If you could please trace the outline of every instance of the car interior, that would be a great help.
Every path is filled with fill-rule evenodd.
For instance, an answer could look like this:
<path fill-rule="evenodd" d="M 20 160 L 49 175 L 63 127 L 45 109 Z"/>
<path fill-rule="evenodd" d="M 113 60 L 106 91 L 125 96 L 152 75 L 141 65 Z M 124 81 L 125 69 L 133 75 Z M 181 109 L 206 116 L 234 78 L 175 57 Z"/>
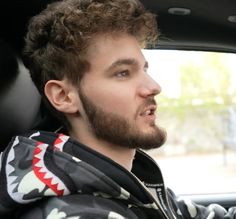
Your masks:
<path fill-rule="evenodd" d="M 2 40 L 0 43 L 1 47 L 0 54 L 0 75 L 1 79 L 0 84 L 0 118 L 1 124 L 0 133 L 0 149 L 1 151 L 5 148 L 7 144 L 11 139 L 11 137 L 16 135 L 21 134 L 33 129 L 39 129 L 55 131 L 59 126 L 59 122 L 53 116 L 49 116 L 49 112 L 45 110 L 39 94 L 30 77 L 28 70 L 24 66 L 21 60 L 19 53 L 11 47 L 11 45 L 7 42 Z"/>
<path fill-rule="evenodd" d="M 50 0 L 36 0 L 6 1 L 0 3 L 1 7 L 0 22 L 1 29 L 0 36 L 0 121 L 1 125 L 0 130 L 0 151 L 3 151 L 12 136 L 24 133 L 32 129 L 41 129 L 55 131 L 60 127 L 60 123 L 45 109 L 38 92 L 31 81 L 28 71 L 24 66 L 21 60 L 21 52 L 24 45 L 24 37 L 29 19 L 46 7 Z M 147 8 L 157 15 L 159 33 L 160 35 L 155 47 L 157 49 L 193 50 L 210 51 L 220 51 L 230 53 L 236 53 L 236 1 L 232 0 L 223 1 L 221 0 L 206 0 L 202 1 L 180 0 L 141 0 Z M 211 203 L 218 203 L 227 208 L 231 206 L 236 206 L 236 190 L 235 193 L 227 194 L 204 195 L 194 196 L 190 197 L 195 201 L 204 205 Z"/>

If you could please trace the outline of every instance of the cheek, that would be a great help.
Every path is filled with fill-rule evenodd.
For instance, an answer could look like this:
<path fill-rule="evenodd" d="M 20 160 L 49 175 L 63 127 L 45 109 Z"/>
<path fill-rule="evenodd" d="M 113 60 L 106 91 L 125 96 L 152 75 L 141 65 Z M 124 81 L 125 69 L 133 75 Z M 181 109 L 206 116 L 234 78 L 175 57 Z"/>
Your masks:
<path fill-rule="evenodd" d="M 116 86 L 110 87 L 105 86 L 103 87 L 99 87 L 99 89 L 93 89 L 96 87 L 90 87 L 89 93 L 89 97 L 91 97 L 93 101 L 96 105 L 104 110 L 104 111 L 117 113 L 123 115 L 126 113 L 132 112 L 132 108 L 134 108 L 134 95 L 130 92 L 132 91 L 124 89 L 118 88 L 114 87 Z"/>

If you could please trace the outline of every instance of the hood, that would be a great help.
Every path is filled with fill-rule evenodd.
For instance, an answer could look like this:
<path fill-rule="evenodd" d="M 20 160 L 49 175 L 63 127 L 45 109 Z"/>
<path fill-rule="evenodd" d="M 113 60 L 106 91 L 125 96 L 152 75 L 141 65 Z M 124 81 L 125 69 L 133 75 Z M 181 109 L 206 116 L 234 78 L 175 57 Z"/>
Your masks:
<path fill-rule="evenodd" d="M 26 136 L 18 136 L 13 138 L 6 150 L 1 154 L 0 207 L 0 215 L 12 211 L 21 205 L 25 205 L 49 196 L 63 196 L 71 194 L 89 194 L 102 197 L 127 200 L 125 201 L 132 205 L 157 208 L 152 196 L 147 192 L 139 179 L 134 175 L 110 159 L 75 141 L 68 136 L 62 134 L 42 132 L 36 132 Z M 143 163 L 135 159 L 136 166 Z M 141 152 L 138 152 L 138 159 L 143 156 Z M 150 177 L 149 174 L 145 174 Z"/>

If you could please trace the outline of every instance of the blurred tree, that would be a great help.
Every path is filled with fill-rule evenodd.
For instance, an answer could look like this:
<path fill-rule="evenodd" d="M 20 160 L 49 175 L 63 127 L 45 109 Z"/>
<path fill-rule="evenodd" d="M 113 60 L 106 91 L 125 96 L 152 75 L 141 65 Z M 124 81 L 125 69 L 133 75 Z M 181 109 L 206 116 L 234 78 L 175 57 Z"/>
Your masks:
<path fill-rule="evenodd" d="M 181 93 L 181 99 L 189 100 L 190 101 L 197 98 L 202 100 L 203 103 L 214 102 L 216 103 L 221 101 L 226 105 L 230 105 L 232 102 L 232 98 L 233 92 L 230 91 L 232 90 L 231 83 L 231 76 L 230 71 L 224 63 L 224 54 L 218 53 L 202 53 L 197 61 L 192 59 L 180 66 Z"/>

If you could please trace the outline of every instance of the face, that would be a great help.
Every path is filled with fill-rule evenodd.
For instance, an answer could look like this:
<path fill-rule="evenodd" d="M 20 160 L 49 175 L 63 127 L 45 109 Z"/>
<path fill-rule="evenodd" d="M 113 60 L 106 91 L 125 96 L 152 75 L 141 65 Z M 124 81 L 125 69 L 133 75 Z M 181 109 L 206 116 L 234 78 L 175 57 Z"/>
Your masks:
<path fill-rule="evenodd" d="M 80 115 L 88 126 L 95 137 L 106 141 L 109 143 L 130 148 L 140 148 L 147 149 L 159 147 L 165 142 L 166 133 L 156 125 L 157 119 L 155 113 L 157 106 L 154 97 L 159 94 L 161 89 L 159 85 L 154 81 L 150 77 L 147 73 L 148 64 L 143 55 L 137 41 L 134 37 L 127 35 L 114 36 L 116 37 L 106 36 L 97 37 L 95 42 L 89 47 L 88 56 L 91 66 L 90 70 L 86 73 L 81 81 L 78 93 L 83 107 L 83 109 Z"/>

